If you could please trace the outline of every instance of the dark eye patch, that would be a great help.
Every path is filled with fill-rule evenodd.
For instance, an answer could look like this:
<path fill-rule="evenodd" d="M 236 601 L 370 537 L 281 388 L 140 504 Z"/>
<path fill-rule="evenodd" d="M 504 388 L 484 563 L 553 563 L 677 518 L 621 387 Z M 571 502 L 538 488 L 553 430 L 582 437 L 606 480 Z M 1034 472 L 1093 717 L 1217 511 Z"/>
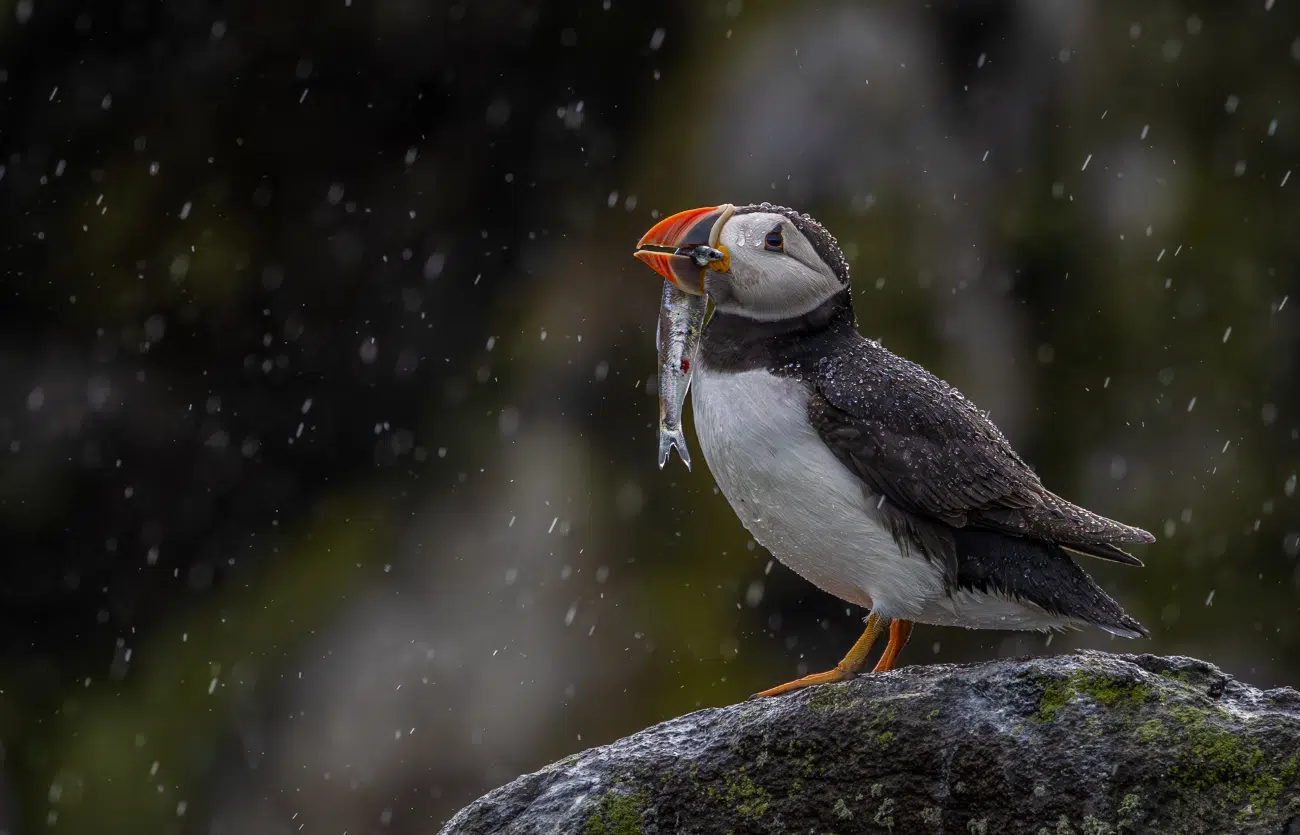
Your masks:
<path fill-rule="evenodd" d="M 779 224 L 766 234 L 764 240 L 764 248 L 766 251 L 779 252 L 784 252 L 784 244 L 782 230 L 782 226 Z"/>

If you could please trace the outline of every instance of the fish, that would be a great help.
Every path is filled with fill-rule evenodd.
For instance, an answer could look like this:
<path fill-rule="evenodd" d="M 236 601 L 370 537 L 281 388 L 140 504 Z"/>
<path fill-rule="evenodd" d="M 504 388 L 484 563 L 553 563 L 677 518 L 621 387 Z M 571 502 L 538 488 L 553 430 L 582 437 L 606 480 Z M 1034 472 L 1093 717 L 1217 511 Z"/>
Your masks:
<path fill-rule="evenodd" d="M 669 282 L 665 282 L 656 335 L 656 346 L 659 362 L 659 468 L 665 468 L 671 449 L 676 448 L 683 463 L 690 471 L 691 461 L 681 423 L 683 411 L 698 357 L 703 326 L 708 304 L 707 296 L 688 293 L 679 289 Z"/>

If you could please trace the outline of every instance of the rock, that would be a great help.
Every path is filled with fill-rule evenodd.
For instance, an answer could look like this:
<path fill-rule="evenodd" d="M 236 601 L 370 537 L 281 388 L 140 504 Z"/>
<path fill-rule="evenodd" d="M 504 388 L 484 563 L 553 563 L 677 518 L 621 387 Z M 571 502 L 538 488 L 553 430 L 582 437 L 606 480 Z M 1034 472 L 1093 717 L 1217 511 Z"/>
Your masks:
<path fill-rule="evenodd" d="M 602 747 L 576 754 L 491 792 L 458 813 L 442 831 L 443 835 L 578 833 L 593 835 L 672 833 L 961 833 L 965 835 L 1119 835 L 1123 833 L 1300 833 L 1300 694 L 1290 688 L 1261 692 L 1196 659 L 1082 652 L 1063 656 L 962 666 L 920 666 L 686 715 Z"/>

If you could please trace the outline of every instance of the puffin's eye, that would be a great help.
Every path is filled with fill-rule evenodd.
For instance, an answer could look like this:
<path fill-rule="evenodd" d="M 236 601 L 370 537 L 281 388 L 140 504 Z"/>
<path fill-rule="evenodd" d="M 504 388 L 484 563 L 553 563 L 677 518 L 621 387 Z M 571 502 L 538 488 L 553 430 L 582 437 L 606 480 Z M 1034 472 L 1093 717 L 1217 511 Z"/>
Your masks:
<path fill-rule="evenodd" d="M 768 233 L 767 233 L 764 239 L 764 249 L 768 251 L 777 252 L 783 252 L 784 243 L 780 224 Z"/>

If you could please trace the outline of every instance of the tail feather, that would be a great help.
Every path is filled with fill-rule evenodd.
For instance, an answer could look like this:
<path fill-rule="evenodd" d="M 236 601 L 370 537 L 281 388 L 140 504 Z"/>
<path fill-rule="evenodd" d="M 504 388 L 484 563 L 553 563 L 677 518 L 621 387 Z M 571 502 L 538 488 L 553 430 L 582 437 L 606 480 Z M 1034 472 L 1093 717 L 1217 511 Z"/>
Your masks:
<path fill-rule="evenodd" d="M 1150 636 L 1149 631 L 1143 626 L 1135 620 L 1128 618 L 1131 622 L 1131 626 L 1126 627 L 1098 624 L 1099 628 L 1118 637 L 1129 639 L 1141 638 Z"/>
<path fill-rule="evenodd" d="M 1083 556 L 1101 559 L 1126 565 L 1138 567 L 1144 567 L 1144 562 L 1116 546 L 1108 543 L 1091 543 L 1083 545 L 1071 544 L 1061 544 L 1064 549 Z"/>
<path fill-rule="evenodd" d="M 961 529 L 955 531 L 958 558 L 958 574 L 949 584 L 958 587 L 999 594 L 1035 605 L 1053 615 L 1096 626 L 1119 636 L 1132 638 L 1149 636 L 1146 628 L 1128 614 L 1074 561 L 1066 550 L 1054 544 L 988 531 Z"/>
<path fill-rule="evenodd" d="M 1142 562 L 1118 546 L 1125 544 L 1149 544 L 1155 542 L 1155 537 L 1147 531 L 1099 515 L 1050 493 L 1038 515 L 1048 534 L 1047 538 L 1079 554 L 1129 565 L 1142 566 Z"/>

